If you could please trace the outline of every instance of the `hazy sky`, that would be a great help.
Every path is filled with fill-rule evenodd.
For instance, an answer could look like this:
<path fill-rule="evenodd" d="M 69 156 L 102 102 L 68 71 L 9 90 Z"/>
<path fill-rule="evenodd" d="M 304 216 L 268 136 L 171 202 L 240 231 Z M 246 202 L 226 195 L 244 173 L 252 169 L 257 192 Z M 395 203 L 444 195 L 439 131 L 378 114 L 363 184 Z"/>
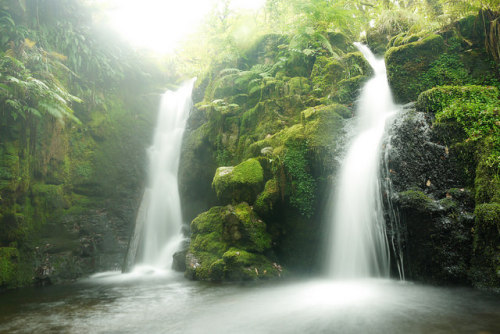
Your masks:
<path fill-rule="evenodd" d="M 108 4 L 108 13 L 109 19 L 113 27 L 121 33 L 127 39 L 137 46 L 146 48 L 161 53 L 166 53 L 172 51 L 180 40 L 188 34 L 194 32 L 198 23 L 202 21 L 203 16 L 209 12 L 216 0 L 99 0 Z M 252 10 L 262 7 L 266 0 L 233 0 L 232 3 L 233 8 Z"/>

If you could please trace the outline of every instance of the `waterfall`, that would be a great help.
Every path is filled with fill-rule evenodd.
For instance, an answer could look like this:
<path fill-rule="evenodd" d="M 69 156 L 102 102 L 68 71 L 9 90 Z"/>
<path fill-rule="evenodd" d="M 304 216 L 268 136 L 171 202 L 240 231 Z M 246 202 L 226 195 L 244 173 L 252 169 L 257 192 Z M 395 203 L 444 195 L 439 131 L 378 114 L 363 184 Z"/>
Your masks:
<path fill-rule="evenodd" d="M 366 46 L 356 43 L 356 47 L 360 50 L 373 69 L 375 75 L 363 86 L 357 107 L 357 117 L 354 129 L 355 135 L 351 141 L 341 167 L 332 206 L 327 267 L 329 276 L 342 279 L 389 276 L 389 247 L 386 234 L 381 195 L 379 174 L 381 157 L 381 144 L 384 136 L 386 122 L 399 109 L 393 102 L 391 93 L 387 79 L 384 60 L 376 58 Z"/>
<path fill-rule="evenodd" d="M 166 91 L 162 97 L 152 146 L 147 150 L 149 162 L 148 181 L 137 216 L 134 234 L 131 239 L 125 267 L 126 271 L 136 264 L 135 268 L 141 270 L 146 267 L 152 269 L 170 269 L 173 261 L 173 255 L 178 249 L 183 239 L 182 230 L 182 219 L 177 176 L 178 172 L 182 139 L 185 127 L 192 105 L 191 96 L 195 78 L 183 84 L 177 91 Z"/>

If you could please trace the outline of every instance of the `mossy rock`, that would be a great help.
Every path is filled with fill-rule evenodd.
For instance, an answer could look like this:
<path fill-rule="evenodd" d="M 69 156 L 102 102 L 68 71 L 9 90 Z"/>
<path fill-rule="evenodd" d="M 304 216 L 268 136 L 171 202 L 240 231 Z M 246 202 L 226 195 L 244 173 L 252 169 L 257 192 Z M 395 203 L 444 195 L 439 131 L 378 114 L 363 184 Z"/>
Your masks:
<path fill-rule="evenodd" d="M 280 191 L 279 184 L 276 178 L 271 180 L 267 181 L 265 185 L 264 191 L 258 196 L 256 201 L 254 205 L 254 209 L 260 216 L 265 217 L 272 215 L 273 209 L 276 205 L 280 197 Z"/>
<path fill-rule="evenodd" d="M 44 208 L 49 211 L 52 211 L 65 208 L 69 208 L 70 203 L 64 192 L 64 185 L 54 185 L 48 184 L 36 183 L 31 188 L 33 197 L 36 205 L 45 207 Z"/>
<path fill-rule="evenodd" d="M 420 87 L 419 77 L 422 73 L 428 70 L 431 63 L 436 60 L 445 49 L 444 40 L 442 36 L 436 34 L 433 34 L 421 40 L 396 47 L 392 47 L 386 52 L 385 59 L 387 67 L 387 73 L 389 82 L 397 102 L 407 102 L 416 100 L 420 92 L 424 90 Z"/>
<path fill-rule="evenodd" d="M 500 203 L 489 203 L 479 205 L 475 209 L 476 219 L 474 229 L 474 253 L 472 267 L 472 278 L 476 285 L 480 287 L 499 289 L 500 285 Z"/>
<path fill-rule="evenodd" d="M 357 78 L 360 76 L 372 76 L 373 70 L 360 51 L 349 53 L 340 58 L 336 57 L 329 57 L 323 56 L 317 57 L 311 74 L 311 79 L 313 86 L 313 92 L 317 97 L 329 96 L 336 93 L 339 90 L 338 85 L 348 85 L 347 82 L 351 83 L 350 79 Z M 353 89 L 353 95 L 357 96 L 359 86 L 351 87 L 341 87 L 340 90 Z M 350 103 L 354 99 L 350 98 L 345 101 L 339 101 L 343 103 Z"/>
<path fill-rule="evenodd" d="M 313 88 L 319 96 L 323 96 L 329 94 L 332 88 L 336 83 L 344 78 L 344 66 L 336 59 L 332 57 L 320 56 L 316 58 L 311 75 L 311 79 L 313 84 Z"/>
<path fill-rule="evenodd" d="M 461 154 L 463 158 L 459 164 L 468 169 L 470 174 L 475 172 L 475 196 L 477 204 L 500 200 L 500 181 L 498 175 L 498 169 L 500 165 L 500 131 L 498 125 L 500 121 L 499 108 L 500 92 L 496 87 L 474 86 L 443 86 L 433 88 L 422 93 L 417 100 L 417 109 L 426 112 L 435 113 L 434 127 L 445 144 L 450 146 L 450 152 Z"/>
<path fill-rule="evenodd" d="M 500 91 L 495 87 L 487 86 L 470 85 L 466 86 L 444 86 L 434 87 L 421 93 L 418 97 L 416 104 L 417 111 L 436 113 L 440 112 L 454 102 L 458 100 L 465 102 L 486 103 L 498 103 L 500 100 Z"/>
<path fill-rule="evenodd" d="M 439 209 L 434 201 L 434 200 L 429 197 L 421 191 L 415 190 L 408 190 L 398 194 L 398 202 L 401 208 L 406 209 L 410 208 L 419 212 L 428 212 L 433 211 Z"/>
<path fill-rule="evenodd" d="M 255 201 L 256 197 L 261 191 L 264 184 L 263 170 L 258 160 L 254 159 L 249 159 L 234 167 L 219 167 L 216 172 L 213 180 L 212 185 L 216 192 L 218 199 L 224 203 L 230 203 L 247 202 L 251 204 Z"/>
<path fill-rule="evenodd" d="M 307 138 L 309 148 L 313 150 L 317 150 L 321 148 L 327 148 L 335 145 L 336 142 L 344 125 L 343 117 L 348 117 L 350 114 L 350 110 L 345 106 L 338 104 L 330 104 L 332 105 L 315 107 L 307 109 L 301 113 L 302 121 L 303 121 L 305 137 Z"/>
<path fill-rule="evenodd" d="M 338 49 L 345 53 L 352 51 L 354 48 L 353 44 L 351 40 L 348 36 L 343 33 L 339 32 L 327 32 L 327 36 L 326 37 L 332 46 L 333 48 Z"/>
<path fill-rule="evenodd" d="M 249 205 L 245 203 L 241 203 L 235 206 L 214 207 L 195 218 L 191 224 L 191 243 L 186 258 L 186 276 L 192 279 L 213 281 L 258 279 L 268 277 L 275 274 L 280 266 L 275 265 L 263 254 L 271 248 L 271 238 L 266 229 L 266 224 L 257 216 Z M 248 269 L 252 267 L 252 274 L 248 275 Z M 255 268 L 263 275 L 256 275 Z M 236 250 L 239 254 L 227 252 Z M 268 276 L 263 272 L 269 272 Z M 241 254 L 241 258 L 237 257 Z"/>
<path fill-rule="evenodd" d="M 363 84 L 370 78 L 365 75 L 359 75 L 354 77 L 340 81 L 334 91 L 330 99 L 341 104 L 352 105 L 356 101 L 359 96 Z"/>
<path fill-rule="evenodd" d="M 222 258 L 224 265 L 224 269 L 226 278 L 231 281 L 244 281 L 275 278 L 282 276 L 282 268 L 277 263 L 273 262 L 263 255 L 259 254 L 250 253 L 240 249 L 232 248 L 224 253 Z"/>
<path fill-rule="evenodd" d="M 475 155 L 478 157 L 478 162 L 475 174 L 474 186 L 475 188 L 475 200 L 477 204 L 492 202 L 500 203 L 500 177 L 499 173 L 500 165 L 500 135 L 497 130 L 497 135 L 487 137 L 477 143 L 478 148 Z"/>
<path fill-rule="evenodd" d="M 20 167 L 19 151 L 13 143 L 9 142 L 5 142 L 0 145 L 0 191 L 5 190 L 16 191 L 18 183 L 18 178 L 21 172 Z"/>
<path fill-rule="evenodd" d="M 16 248 L 10 247 L 0 247 L 0 287 L 12 285 L 16 281 L 18 268 L 19 252 Z"/>

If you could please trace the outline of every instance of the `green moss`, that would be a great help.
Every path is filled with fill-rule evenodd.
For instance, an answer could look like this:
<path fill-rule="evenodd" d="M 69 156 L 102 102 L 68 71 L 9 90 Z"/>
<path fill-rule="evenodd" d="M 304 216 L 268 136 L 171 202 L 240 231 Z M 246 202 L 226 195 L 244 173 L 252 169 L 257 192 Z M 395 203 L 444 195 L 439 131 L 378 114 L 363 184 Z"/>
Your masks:
<path fill-rule="evenodd" d="M 352 52 L 345 55 L 341 58 L 342 63 L 344 66 L 345 70 L 344 74 L 345 78 L 351 78 L 360 75 L 370 76 L 373 75 L 373 69 L 360 51 Z"/>
<path fill-rule="evenodd" d="M 265 256 L 258 254 L 250 253 L 240 249 L 232 248 L 224 254 L 223 259 L 225 266 L 226 275 L 229 280 L 244 281 L 280 277 L 282 272 L 281 267 L 271 261 Z"/>
<path fill-rule="evenodd" d="M 475 173 L 476 175 L 474 184 L 475 188 L 475 196 L 476 204 L 486 203 L 491 201 L 496 202 L 500 202 L 500 178 L 499 174 L 500 166 L 500 136 L 497 131 L 497 136 L 489 136 L 477 142 L 478 149 L 476 154 L 479 159 Z"/>
<path fill-rule="evenodd" d="M 14 285 L 16 284 L 12 284 L 17 280 L 18 270 L 19 253 L 16 248 L 8 247 L 0 247 L 0 287 L 5 286 Z"/>
<path fill-rule="evenodd" d="M 284 166 L 288 176 L 287 189 L 290 197 L 290 204 L 297 209 L 303 215 L 309 217 L 313 216 L 316 197 L 316 182 L 309 171 L 310 169 L 307 157 L 307 142 L 302 140 L 289 141 L 286 146 L 286 150 L 283 161 Z"/>
<path fill-rule="evenodd" d="M 436 209 L 437 207 L 433 200 L 423 193 L 423 192 L 415 190 L 410 190 L 399 193 L 399 203 L 402 208 L 409 208 L 414 209 L 421 212 L 432 211 Z"/>
<path fill-rule="evenodd" d="M 271 214 L 279 198 L 280 192 L 279 185 L 277 179 L 272 179 L 267 181 L 265 185 L 264 191 L 258 196 L 256 201 L 254 205 L 255 210 L 260 216 L 265 217 Z"/>
<path fill-rule="evenodd" d="M 258 217 L 255 214 L 251 207 L 247 203 L 242 203 L 234 207 L 234 212 L 238 219 L 240 226 L 240 239 L 236 240 L 233 237 L 232 242 L 236 245 L 242 247 L 247 250 L 261 253 L 267 250 L 271 247 L 271 239 L 269 235 L 266 231 L 266 224 Z M 227 230 L 229 226 L 229 220 L 226 220 L 224 228 Z"/>
<path fill-rule="evenodd" d="M 33 197 L 36 205 L 43 208 L 48 211 L 54 211 L 59 209 L 68 208 L 69 204 L 64 192 L 64 185 L 55 185 L 39 183 L 34 183 L 31 188 Z"/>
<path fill-rule="evenodd" d="M 227 244 L 222 240 L 222 236 L 220 232 L 215 231 L 210 233 L 204 234 L 197 234 L 195 238 L 191 241 L 192 243 L 192 248 L 197 250 L 201 250 L 215 255 L 219 255 L 223 253 L 227 248 Z"/>
<path fill-rule="evenodd" d="M 307 94 L 310 90 L 309 80 L 307 78 L 303 77 L 292 77 L 288 82 L 287 87 L 287 91 L 288 95 L 303 95 Z"/>
<path fill-rule="evenodd" d="M 319 56 L 321 57 L 317 57 L 311 74 L 311 79 L 313 86 L 313 88 L 318 96 L 323 96 L 328 95 L 331 91 L 333 86 L 344 77 L 344 66 L 336 59 L 324 56 Z"/>
<path fill-rule="evenodd" d="M 351 112 L 345 106 L 337 104 L 330 104 L 332 105 L 310 108 L 302 112 L 302 117 L 305 130 L 305 135 L 308 141 L 308 145 L 312 150 L 316 150 L 320 148 L 326 148 L 334 145 L 344 124 L 341 115 L 347 115 Z"/>
<path fill-rule="evenodd" d="M 446 108 L 450 106 L 453 102 L 462 103 L 489 104 L 496 105 L 499 100 L 499 90 L 495 87 L 490 87 L 470 85 L 471 86 L 442 86 L 432 88 L 421 93 L 418 97 L 416 107 L 418 111 L 436 113 L 440 113 Z"/>
<path fill-rule="evenodd" d="M 263 170 L 257 159 L 249 159 L 234 167 L 222 167 L 218 168 L 215 174 L 212 185 L 216 192 L 218 199 L 225 203 L 234 202 L 240 202 L 244 201 L 249 203 L 253 203 L 257 195 L 261 191 L 263 184 Z"/>
<path fill-rule="evenodd" d="M 242 266 L 246 266 L 247 262 L 226 262 L 224 256 L 230 248 L 236 248 L 253 259 L 257 259 L 263 263 L 270 264 L 270 260 L 261 254 L 271 248 L 271 237 L 266 231 L 266 224 L 256 215 L 248 204 L 242 202 L 238 206 L 214 207 L 208 211 L 199 215 L 191 224 L 191 242 L 186 259 L 186 276 L 193 279 L 217 281 L 222 280 L 242 280 L 248 278 L 241 276 Z"/>
<path fill-rule="evenodd" d="M 500 199 L 500 190 L 498 172 L 500 168 L 500 129 L 498 125 L 500 121 L 499 111 L 500 91 L 495 87 L 473 86 L 444 86 L 431 89 L 422 93 L 417 100 L 417 108 L 421 111 L 435 113 L 436 119 L 434 126 L 441 134 L 446 144 L 451 146 L 457 153 L 470 151 L 472 146 L 473 155 L 464 155 L 462 161 L 476 162 L 471 166 L 465 164 L 470 174 L 475 171 L 475 196 L 477 204 L 493 201 Z M 462 148 L 470 148 L 464 151 Z"/>
<path fill-rule="evenodd" d="M 424 39 L 404 45 L 390 48 L 386 53 L 385 58 L 387 67 L 388 79 L 394 94 L 395 98 L 398 102 L 405 102 L 414 101 L 418 96 L 421 91 L 431 88 L 433 86 L 422 87 L 418 76 L 429 69 L 431 63 L 435 61 L 445 49 L 444 40 L 440 35 L 432 34 Z"/>
<path fill-rule="evenodd" d="M 356 100 L 359 96 L 360 91 L 363 85 L 370 77 L 363 75 L 359 75 L 354 77 L 340 81 L 334 91 L 331 97 L 332 100 L 339 103 L 344 104 L 352 105 Z"/>
<path fill-rule="evenodd" d="M 18 185 L 21 180 L 20 178 L 21 176 L 19 153 L 20 153 L 17 147 L 11 142 L 5 142 L 0 145 L 0 191 L 4 190 L 16 191 Z"/>
<path fill-rule="evenodd" d="M 199 233 L 204 234 L 214 232 L 222 233 L 222 228 L 221 221 L 224 216 L 229 210 L 225 207 L 214 207 L 207 211 L 202 213 L 195 218 L 191 223 L 191 234 L 197 234 Z"/>
<path fill-rule="evenodd" d="M 482 287 L 491 287 L 498 288 L 500 285 L 500 203 L 488 203 L 479 205 L 475 209 L 476 219 L 474 229 L 474 255 L 472 272 L 476 279 L 477 284 Z"/>
<path fill-rule="evenodd" d="M 311 74 L 311 80 L 313 84 L 314 94 L 319 97 L 329 96 L 333 94 L 335 96 L 334 100 L 343 103 L 352 103 L 357 96 L 361 83 L 359 76 L 370 76 L 373 72 L 371 67 L 360 52 L 351 52 L 339 58 L 321 56 L 317 58 Z"/>

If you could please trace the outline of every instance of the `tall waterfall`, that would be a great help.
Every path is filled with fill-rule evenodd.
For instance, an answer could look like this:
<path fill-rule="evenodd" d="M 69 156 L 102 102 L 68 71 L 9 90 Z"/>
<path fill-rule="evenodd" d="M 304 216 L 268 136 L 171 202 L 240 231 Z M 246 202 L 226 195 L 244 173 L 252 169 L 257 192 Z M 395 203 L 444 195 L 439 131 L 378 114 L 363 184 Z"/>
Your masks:
<path fill-rule="evenodd" d="M 192 105 L 191 96 L 195 78 L 183 84 L 177 91 L 167 91 L 162 97 L 152 146 L 147 150 L 149 161 L 149 178 L 137 216 L 134 234 L 130 242 L 127 258 L 126 268 L 130 269 L 135 263 L 140 268 L 171 269 L 173 255 L 178 249 L 183 239 L 181 231 L 182 225 L 182 219 L 177 177 L 180 157 L 181 143 L 185 127 Z"/>
<path fill-rule="evenodd" d="M 384 60 L 376 58 L 366 46 L 356 43 L 356 47 L 361 51 L 373 69 L 376 75 L 363 86 L 358 104 L 355 133 L 342 164 L 336 188 L 331 215 L 331 224 L 327 267 L 330 277 L 343 279 L 371 277 L 387 277 L 389 273 L 389 249 L 384 222 L 379 176 L 381 145 L 384 135 L 386 122 L 398 108 L 393 102 L 391 93 L 387 79 Z"/>

